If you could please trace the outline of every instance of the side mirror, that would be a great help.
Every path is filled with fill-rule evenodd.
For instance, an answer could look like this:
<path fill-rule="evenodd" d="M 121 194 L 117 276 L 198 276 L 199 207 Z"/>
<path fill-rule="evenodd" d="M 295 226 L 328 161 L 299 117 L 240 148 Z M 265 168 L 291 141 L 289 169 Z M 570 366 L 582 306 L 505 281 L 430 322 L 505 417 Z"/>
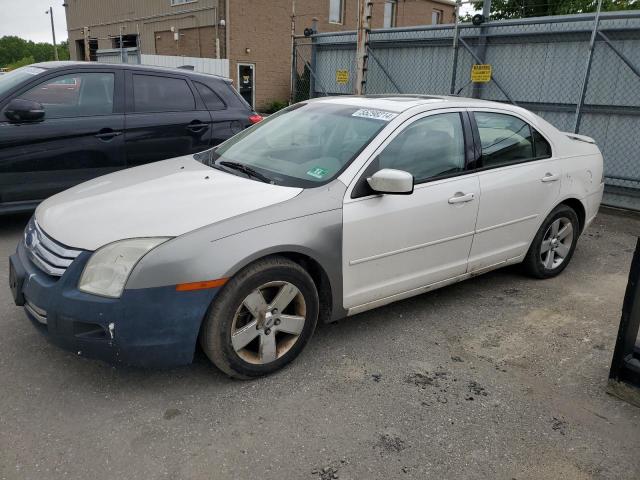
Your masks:
<path fill-rule="evenodd" d="M 368 184 L 375 192 L 385 194 L 409 194 L 413 193 L 414 185 L 414 179 L 413 175 L 405 171 L 385 168 L 380 170 L 367 179 Z"/>
<path fill-rule="evenodd" d="M 17 98 L 10 101 L 10 102 L 5 109 L 4 114 L 12 123 L 35 122 L 43 120 L 45 115 L 45 111 L 43 105 L 34 101 Z"/>

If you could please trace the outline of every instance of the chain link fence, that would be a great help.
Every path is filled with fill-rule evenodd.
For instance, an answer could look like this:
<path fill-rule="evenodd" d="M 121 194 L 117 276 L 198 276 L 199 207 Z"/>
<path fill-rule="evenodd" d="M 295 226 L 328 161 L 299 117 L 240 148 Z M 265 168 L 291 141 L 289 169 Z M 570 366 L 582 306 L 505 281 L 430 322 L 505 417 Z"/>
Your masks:
<path fill-rule="evenodd" d="M 640 164 L 638 139 L 640 135 L 640 11 L 602 13 L 598 22 L 594 14 L 586 14 L 488 22 L 480 26 L 468 24 L 428 26 L 375 30 L 370 33 L 365 90 L 367 94 L 451 94 L 514 103 L 535 112 L 561 130 L 583 134 L 595 138 L 604 155 L 607 192 L 604 200 L 611 205 L 640 210 Z M 314 96 L 352 94 L 356 75 L 356 32 L 339 32 L 296 39 L 296 75 L 293 98 L 298 101 Z M 491 64 L 492 80 L 485 84 L 471 82 L 470 74 L 473 64 Z"/>

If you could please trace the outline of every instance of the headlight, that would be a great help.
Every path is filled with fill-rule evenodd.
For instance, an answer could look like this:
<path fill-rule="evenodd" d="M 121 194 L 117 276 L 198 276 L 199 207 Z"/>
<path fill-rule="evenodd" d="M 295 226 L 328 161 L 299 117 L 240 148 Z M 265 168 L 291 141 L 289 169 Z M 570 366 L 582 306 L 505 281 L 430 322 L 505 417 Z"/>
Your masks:
<path fill-rule="evenodd" d="M 78 286 L 80 291 L 115 298 L 120 297 L 130 273 L 139 260 L 148 252 L 169 239 L 164 237 L 155 238 L 138 238 L 113 242 L 95 251 L 86 265 L 80 279 Z"/>

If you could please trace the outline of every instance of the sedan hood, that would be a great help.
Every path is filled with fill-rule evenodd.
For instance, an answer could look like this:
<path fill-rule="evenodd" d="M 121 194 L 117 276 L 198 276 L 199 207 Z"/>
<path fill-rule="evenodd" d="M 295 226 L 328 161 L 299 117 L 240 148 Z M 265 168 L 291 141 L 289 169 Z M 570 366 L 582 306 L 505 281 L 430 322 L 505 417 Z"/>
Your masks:
<path fill-rule="evenodd" d="M 36 219 L 41 228 L 55 240 L 67 246 L 89 250 L 94 250 L 108 243 L 127 238 L 164 236 L 174 237 L 210 224 L 291 199 L 300 193 L 301 189 L 272 185 L 223 172 L 209 167 L 195 160 L 190 155 L 116 172 L 81 184 L 47 199 L 36 209 Z"/>

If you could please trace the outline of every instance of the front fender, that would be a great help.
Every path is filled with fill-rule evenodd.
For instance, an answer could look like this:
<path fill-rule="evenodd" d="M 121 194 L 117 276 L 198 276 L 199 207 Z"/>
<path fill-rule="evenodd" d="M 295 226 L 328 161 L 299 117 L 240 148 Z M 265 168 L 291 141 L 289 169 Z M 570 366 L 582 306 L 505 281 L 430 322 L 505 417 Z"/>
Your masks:
<path fill-rule="evenodd" d="M 333 296 L 333 312 L 340 312 L 342 308 L 342 209 L 335 209 L 251 228 L 213 241 L 205 230 L 174 239 L 153 250 L 142 259 L 133 271 L 126 288 L 131 289 L 147 288 L 218 279 L 231 277 L 247 265 L 260 258 L 277 253 L 297 253 L 307 256 L 315 261 L 323 268 L 329 279 Z"/>

